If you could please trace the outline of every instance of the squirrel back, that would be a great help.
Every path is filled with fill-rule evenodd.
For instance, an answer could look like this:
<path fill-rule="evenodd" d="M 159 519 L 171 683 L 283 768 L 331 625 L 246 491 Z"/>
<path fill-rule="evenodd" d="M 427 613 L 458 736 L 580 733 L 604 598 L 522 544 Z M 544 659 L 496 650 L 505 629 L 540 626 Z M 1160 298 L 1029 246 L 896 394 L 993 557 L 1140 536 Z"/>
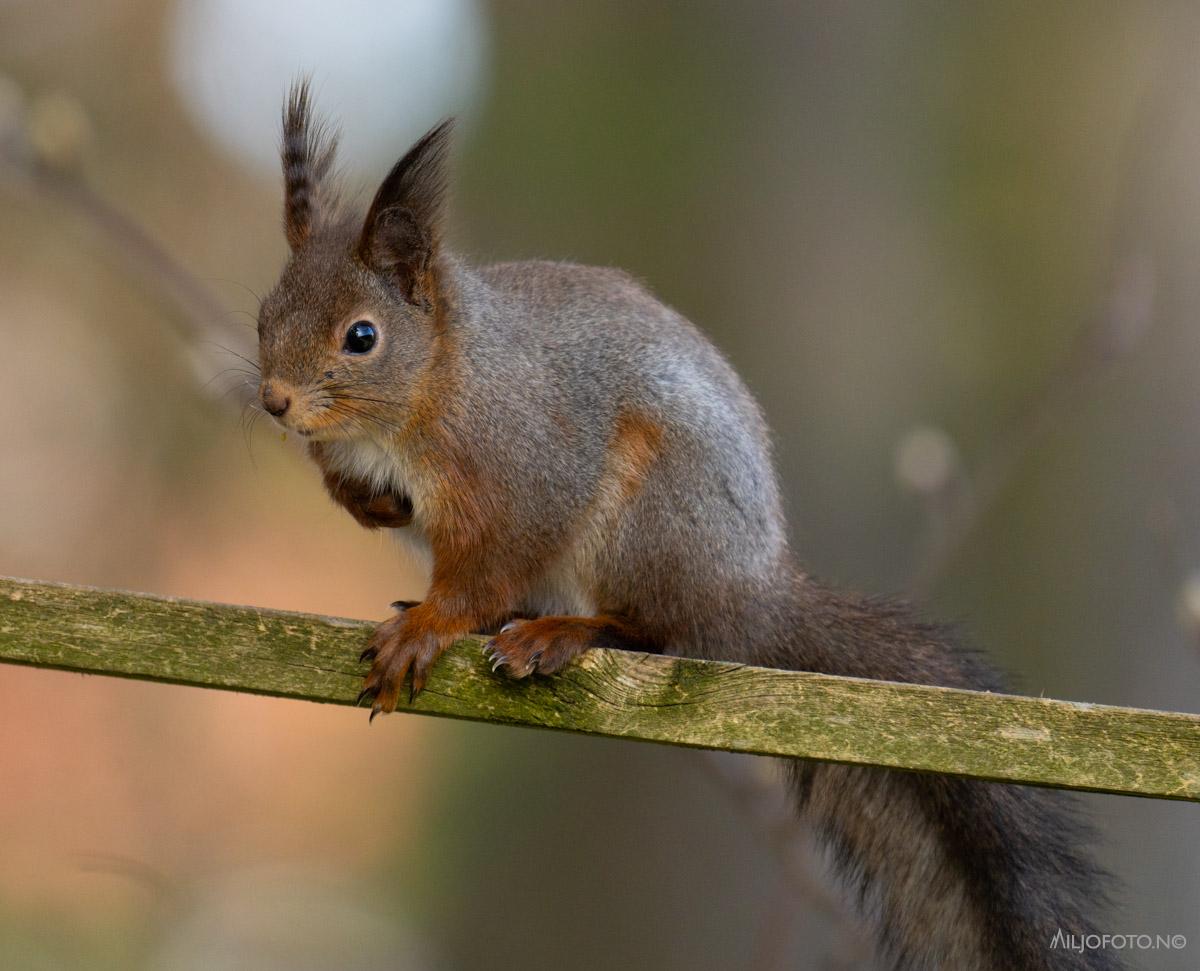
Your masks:
<path fill-rule="evenodd" d="M 382 623 L 363 656 L 373 662 L 364 690 L 377 712 L 393 710 L 407 676 L 419 692 L 444 647 L 467 631 L 505 626 L 488 647 L 498 666 L 513 678 L 552 673 L 590 646 L 622 647 L 875 679 L 997 690 L 1000 680 L 974 655 L 895 604 L 836 593 L 802 573 L 789 550 L 766 426 L 755 402 L 726 360 L 695 327 L 622 271 L 540 262 L 471 267 L 443 246 L 440 222 L 448 125 L 431 130 L 388 174 L 365 216 L 314 202 L 326 197 L 333 148 L 311 123 L 307 92 L 301 85 L 285 110 L 286 229 L 293 257 L 260 312 L 260 357 L 263 406 L 307 441 L 332 495 L 366 526 L 393 528 L 429 559 L 430 589 L 425 601 Z M 1054 934 L 1089 934 L 1103 900 L 1098 873 L 1081 848 L 1087 837 L 1062 794 L 1014 786 L 869 768 L 798 762 L 788 767 L 799 813 L 812 821 L 878 932 L 880 951 L 898 969 L 1101 969 L 1119 966 L 1109 953 L 1051 951 Z"/>

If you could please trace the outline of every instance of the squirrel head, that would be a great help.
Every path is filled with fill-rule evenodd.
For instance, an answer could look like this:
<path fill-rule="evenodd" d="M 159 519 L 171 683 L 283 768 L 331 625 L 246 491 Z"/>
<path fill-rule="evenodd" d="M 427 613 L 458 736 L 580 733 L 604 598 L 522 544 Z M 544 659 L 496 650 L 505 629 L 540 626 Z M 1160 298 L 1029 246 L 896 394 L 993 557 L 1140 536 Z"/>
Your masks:
<path fill-rule="evenodd" d="M 284 225 L 291 256 L 276 286 L 262 303 L 258 322 L 261 401 L 266 409 L 286 427 L 312 439 L 385 438 L 402 431 L 407 402 L 418 379 L 431 362 L 445 323 L 447 295 L 440 229 L 445 191 L 446 158 L 452 122 L 447 119 L 429 131 L 395 164 L 380 185 L 364 217 L 348 212 L 339 204 L 332 174 L 337 139 L 312 117 L 307 81 L 294 84 L 283 112 Z"/>

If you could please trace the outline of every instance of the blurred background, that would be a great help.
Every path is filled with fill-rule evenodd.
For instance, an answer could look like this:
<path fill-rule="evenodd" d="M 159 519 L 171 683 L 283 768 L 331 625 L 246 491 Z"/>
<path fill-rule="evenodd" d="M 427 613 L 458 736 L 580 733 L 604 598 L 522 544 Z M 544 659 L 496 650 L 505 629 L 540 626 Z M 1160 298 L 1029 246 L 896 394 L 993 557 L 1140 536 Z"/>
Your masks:
<path fill-rule="evenodd" d="M 239 411 L 241 353 L 253 357 L 253 313 L 285 259 L 275 158 L 279 104 L 291 76 L 312 72 L 320 104 L 343 128 L 347 179 L 367 192 L 414 137 L 448 112 L 462 118 L 452 238 L 478 261 L 544 256 L 627 267 L 710 334 L 747 379 L 773 424 L 796 550 L 815 574 L 873 593 L 913 593 L 932 615 L 957 621 L 1032 694 L 1196 712 L 1200 684 L 1200 108 L 1200 10 L 1192 3 L 994 3 L 401 1 L 340 4 L 138 0 L 0 0 L 0 573 L 367 618 L 422 590 L 390 545 L 333 507 L 294 444 Z M 363 711 L 0 666 L 0 966 L 19 968 L 869 968 L 862 936 L 806 847 L 771 808 L 770 768 L 649 746 L 401 716 L 368 727 Z M 1105 863 L 1121 881 L 1111 933 L 1187 934 L 1188 950 L 1129 955 L 1136 968 L 1194 968 L 1200 948 L 1200 821 L 1193 805 L 1087 796 Z"/>

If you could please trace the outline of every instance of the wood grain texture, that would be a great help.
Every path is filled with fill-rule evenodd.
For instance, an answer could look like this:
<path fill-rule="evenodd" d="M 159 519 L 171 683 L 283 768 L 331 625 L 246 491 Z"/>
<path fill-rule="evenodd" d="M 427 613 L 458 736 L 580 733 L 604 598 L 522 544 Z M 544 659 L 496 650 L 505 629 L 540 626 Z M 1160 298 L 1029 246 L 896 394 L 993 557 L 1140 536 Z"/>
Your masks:
<path fill-rule="evenodd" d="M 593 650 L 558 676 L 514 682 L 489 670 L 478 637 L 461 640 L 439 662 L 424 693 L 400 711 L 579 732 L 696 747 L 919 770 L 1074 789 L 1200 801 L 1200 716 L 860 680 L 615 651 Z M 0 661 L 83 672 L 352 705 L 366 668 L 356 660 L 372 624 L 342 619 L 0 578 Z"/>

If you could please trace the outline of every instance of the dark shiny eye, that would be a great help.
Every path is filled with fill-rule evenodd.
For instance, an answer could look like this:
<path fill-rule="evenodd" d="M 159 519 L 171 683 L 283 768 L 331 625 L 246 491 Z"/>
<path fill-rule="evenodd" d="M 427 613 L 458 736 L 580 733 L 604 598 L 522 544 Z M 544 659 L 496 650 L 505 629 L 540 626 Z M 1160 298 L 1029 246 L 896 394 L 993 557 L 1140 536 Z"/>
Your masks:
<path fill-rule="evenodd" d="M 376 343 L 377 335 L 376 328 L 372 323 L 365 321 L 357 321 L 346 332 L 343 349 L 347 352 L 354 354 L 364 354 L 370 351 Z"/>

